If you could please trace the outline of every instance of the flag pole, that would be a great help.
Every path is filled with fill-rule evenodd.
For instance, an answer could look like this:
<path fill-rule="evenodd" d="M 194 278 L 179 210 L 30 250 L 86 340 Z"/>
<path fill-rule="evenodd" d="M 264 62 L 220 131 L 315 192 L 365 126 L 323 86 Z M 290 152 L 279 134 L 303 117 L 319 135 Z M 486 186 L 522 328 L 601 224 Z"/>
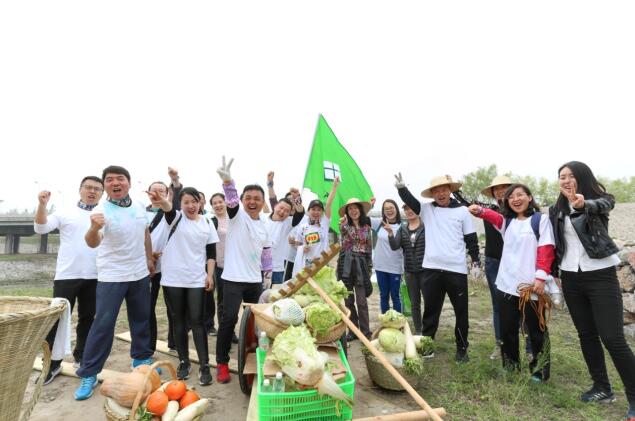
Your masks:
<path fill-rule="evenodd" d="M 304 190 L 304 184 L 306 180 L 309 169 L 309 164 L 311 160 L 311 157 L 315 143 L 317 133 L 319 125 L 320 119 L 321 117 L 322 119 L 322 115 L 320 112 L 318 115 L 318 120 L 315 128 L 314 135 L 309 152 L 309 157 L 308 157 L 306 166 L 304 180 L 303 178 L 302 185 L 302 190 Z M 317 195 L 318 194 L 309 189 L 309 191 L 312 191 L 313 193 Z"/>

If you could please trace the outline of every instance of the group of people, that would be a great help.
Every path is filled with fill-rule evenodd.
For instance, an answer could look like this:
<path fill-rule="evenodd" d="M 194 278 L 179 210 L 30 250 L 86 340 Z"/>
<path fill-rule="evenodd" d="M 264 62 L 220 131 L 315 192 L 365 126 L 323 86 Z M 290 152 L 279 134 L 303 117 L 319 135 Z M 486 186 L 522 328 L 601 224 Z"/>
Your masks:
<path fill-rule="evenodd" d="M 403 276 L 408 290 L 415 333 L 435 338 L 445 297 L 449 297 L 455 316 L 456 362 L 468 362 L 468 272 L 478 278 L 483 267 L 472 216 L 483 219 L 486 236 L 484 269 L 491 292 L 496 349 L 491 358 L 501 357 L 504 368 L 520 370 L 519 329 L 526 329 L 531 381 L 544 382 L 550 378 L 550 341 L 541 306 L 522 303 L 529 300 L 539 304 L 558 278 L 594 385 L 580 397 L 584 402 L 609 402 L 615 399 L 607 374 L 602 344 L 606 347 L 624 384 L 629 404 L 629 417 L 635 418 L 635 358 L 623 335 L 622 302 L 616 272 L 617 248 L 608 234 L 608 216 L 615 203 L 586 164 L 572 160 L 558 169 L 561 194 L 547 214 L 541 213 L 529 188 L 500 175 L 481 191 L 493 204 L 469 204 L 459 194 L 460 185 L 447 175 L 433 178 L 420 195 L 429 200 L 421 201 L 409 191 L 400 173 L 394 177 L 405 220 L 395 200 L 387 199 L 381 205 L 381 217 L 368 217 L 375 202 L 350 197 L 338 211 L 341 248 L 337 262 L 337 274 L 351 292 L 346 301 L 352 320 L 365 336 L 371 336 L 367 298 L 374 292 L 370 274 L 375 270 L 382 314 L 391 308 L 402 312 L 400 289 Z M 156 303 L 161 287 L 168 311 L 168 347 L 175 348 L 179 359 L 178 378 L 188 379 L 191 369 L 187 336 L 191 330 L 199 361 L 199 383 L 211 384 L 207 335 L 217 334 L 216 348 L 217 382 L 230 382 L 229 354 L 241 303 L 257 303 L 262 291 L 291 278 L 329 247 L 329 229 L 333 202 L 340 180 L 336 176 L 326 203 L 316 198 L 304 209 L 299 190 L 293 188 L 279 201 L 275 193 L 273 171 L 266 176 L 271 213 L 264 216 L 265 190 L 258 184 L 245 185 L 240 195 L 230 171 L 233 161 L 224 158 L 218 171 L 223 189 L 210 197 L 213 216 L 205 212 L 205 194 L 192 187 L 182 187 L 177 172 L 169 168 L 170 186 L 160 181 L 150 184 L 147 193 L 151 203 L 147 208 L 130 198 L 130 173 L 124 168 L 112 165 L 103 170 L 101 177 L 87 176 L 81 180 L 77 204 L 47 215 L 50 192 L 40 192 L 34 226 L 38 234 L 60 229 L 60 241 L 53 295 L 69 299 L 72 308 L 78 302 L 77 340 L 73 354 L 81 381 L 74 398 L 80 400 L 89 398 L 111 350 L 117 316 L 125 298 L 130 329 L 132 366 L 151 363 L 157 340 Z M 46 382 L 50 382 L 60 371 L 60 361 L 53 361 Z M 47 338 L 50 344 L 55 336 L 55 326 Z M 218 332 L 214 326 L 214 316 L 218 317 Z M 99 202 L 105 190 L 108 199 Z"/>

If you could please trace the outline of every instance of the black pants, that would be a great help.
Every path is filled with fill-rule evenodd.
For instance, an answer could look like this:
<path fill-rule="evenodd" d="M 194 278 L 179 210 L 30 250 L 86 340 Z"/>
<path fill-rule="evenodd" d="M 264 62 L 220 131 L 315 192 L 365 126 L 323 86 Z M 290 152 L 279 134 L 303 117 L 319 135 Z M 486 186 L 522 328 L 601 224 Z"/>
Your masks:
<path fill-rule="evenodd" d="M 220 323 L 222 319 L 223 312 L 224 306 L 223 308 L 223 303 L 224 281 L 222 278 L 223 267 L 215 267 L 215 275 L 214 282 L 215 286 L 214 288 L 216 292 L 216 299 L 217 301 L 216 306 L 216 310 L 219 327 L 220 329 Z"/>
<path fill-rule="evenodd" d="M 207 333 L 214 327 L 214 321 L 216 310 L 214 288 L 210 291 L 205 291 L 204 304 L 204 325 Z"/>
<path fill-rule="evenodd" d="M 627 398 L 631 404 L 635 404 L 635 356 L 625 340 L 623 330 L 623 303 L 615 267 L 610 267 L 601 270 L 582 272 L 561 272 L 563 294 L 574 324 L 578 332 L 582 352 L 592 379 L 595 385 L 608 390 L 610 386 L 604 358 L 603 343 L 610 355 L 624 385 Z"/>
<path fill-rule="evenodd" d="M 174 338 L 179 360 L 189 362 L 188 322 L 192 331 L 193 337 L 199 360 L 200 366 L 207 365 L 209 361 L 208 350 L 207 336 L 204 325 L 204 300 L 205 292 L 204 288 L 184 288 L 163 286 L 164 292 L 169 303 L 169 310 L 172 314 L 174 329 Z"/>
<path fill-rule="evenodd" d="M 291 261 L 285 260 L 285 270 L 284 274 L 283 281 L 284 282 L 292 278 L 292 274 L 294 266 L 294 261 Z"/>
<path fill-rule="evenodd" d="M 161 272 L 159 272 L 150 277 L 150 292 L 151 296 L 150 319 L 150 346 L 153 352 L 156 352 L 157 333 L 156 305 L 158 298 L 160 288 Z M 169 310 L 167 310 L 168 305 L 167 303 L 167 299 L 164 291 L 164 301 L 166 305 L 166 312 L 168 320 L 168 348 L 173 349 L 175 348 L 174 342 L 172 316 Z"/>
<path fill-rule="evenodd" d="M 223 309 L 221 321 L 219 327 L 216 346 L 216 360 L 218 364 L 227 364 L 229 361 L 229 354 L 231 346 L 231 342 L 235 326 L 237 322 L 240 308 L 242 302 L 249 303 L 257 303 L 262 290 L 262 283 L 256 283 L 234 282 L 225 280 L 223 288 Z"/>
<path fill-rule="evenodd" d="M 520 369 L 519 344 L 519 329 L 523 315 L 519 309 L 519 297 L 497 290 L 496 295 L 499 309 L 502 359 L 504 368 Z M 529 366 L 531 373 L 544 380 L 548 380 L 550 376 L 550 344 L 548 330 L 545 326 L 545 332 L 540 330 L 538 316 L 529 302 L 524 308 L 525 325 L 527 329 L 531 344 L 531 350 L 534 357 Z"/>
<path fill-rule="evenodd" d="M 95 316 L 96 308 L 96 293 L 97 279 L 74 279 L 70 280 L 54 280 L 53 297 L 58 297 L 67 299 L 70 302 L 71 314 L 77 300 L 78 306 L 78 323 L 76 329 L 76 342 L 73 354 L 75 360 L 81 362 L 87 337 Z M 47 335 L 46 340 L 50 349 L 52 349 L 58 325 L 57 321 Z M 52 361 L 52 369 L 60 365 L 61 360 Z"/>
<path fill-rule="evenodd" d="M 454 310 L 455 318 L 455 337 L 457 349 L 462 348 L 467 348 L 469 344 L 468 339 L 468 330 L 469 326 L 468 315 L 468 292 L 467 275 L 454 272 L 424 268 L 423 273 L 423 284 L 424 310 L 422 322 L 422 335 L 427 336 L 435 337 L 446 293 L 449 297 Z"/>
<path fill-rule="evenodd" d="M 406 272 L 405 274 L 406 284 L 411 303 L 411 309 L 413 321 L 415 329 L 415 334 L 420 335 L 422 331 L 422 315 L 421 304 L 424 287 L 424 282 L 423 272 L 419 271 L 420 272 Z"/>

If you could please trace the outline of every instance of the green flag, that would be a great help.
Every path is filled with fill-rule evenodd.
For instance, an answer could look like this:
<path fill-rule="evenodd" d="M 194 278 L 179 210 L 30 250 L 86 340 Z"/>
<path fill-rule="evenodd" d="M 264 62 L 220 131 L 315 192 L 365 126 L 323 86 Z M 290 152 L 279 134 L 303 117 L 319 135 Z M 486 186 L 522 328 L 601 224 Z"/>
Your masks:
<path fill-rule="evenodd" d="M 364 201 L 369 201 L 373 196 L 372 191 L 362 172 L 352 157 L 338 140 L 322 115 L 320 115 L 306 172 L 303 185 L 314 193 L 326 204 L 335 177 L 339 176 L 341 181 L 332 205 L 332 212 L 330 226 L 335 232 L 339 233 L 339 220 L 338 209 L 348 200 L 354 197 Z"/>

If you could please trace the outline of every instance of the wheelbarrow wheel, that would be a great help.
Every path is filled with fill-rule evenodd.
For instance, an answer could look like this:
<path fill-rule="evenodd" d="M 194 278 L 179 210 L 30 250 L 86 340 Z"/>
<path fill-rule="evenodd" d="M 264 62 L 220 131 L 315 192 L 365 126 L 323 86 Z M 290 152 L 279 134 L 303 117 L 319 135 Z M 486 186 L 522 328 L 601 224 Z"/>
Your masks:
<path fill-rule="evenodd" d="M 245 364 L 246 364 L 248 353 L 256 353 L 257 343 L 257 336 L 255 322 L 255 318 L 249 306 L 244 306 L 239 331 L 238 356 L 238 375 L 240 387 L 242 392 L 247 395 L 251 394 L 252 387 L 256 374 L 243 374 Z"/>

